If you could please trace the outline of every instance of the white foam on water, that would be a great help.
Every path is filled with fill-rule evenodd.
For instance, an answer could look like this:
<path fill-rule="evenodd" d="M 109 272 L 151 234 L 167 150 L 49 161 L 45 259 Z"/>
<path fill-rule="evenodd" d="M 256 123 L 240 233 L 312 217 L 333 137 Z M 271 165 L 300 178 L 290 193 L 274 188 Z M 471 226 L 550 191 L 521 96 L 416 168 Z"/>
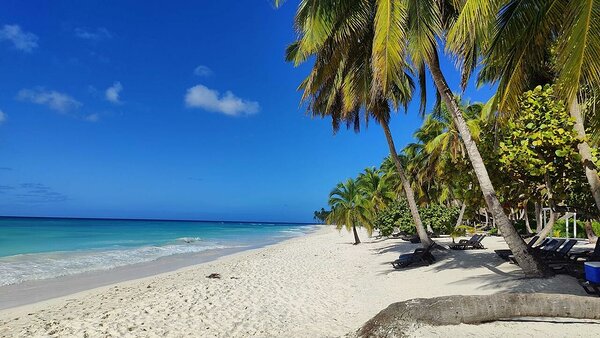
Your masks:
<path fill-rule="evenodd" d="M 4 257 L 0 257 L 0 286 L 22 283 L 23 281 L 46 279 L 86 272 L 108 270 L 118 267 L 157 260 L 162 257 L 180 254 L 196 253 L 208 250 L 229 248 L 232 246 L 225 246 L 214 243 L 201 242 L 200 238 L 179 238 L 172 244 L 160 246 L 147 246 L 135 248 L 86 251 L 61 252 L 26 254 Z"/>
<path fill-rule="evenodd" d="M 275 237 L 281 238 L 301 236 L 311 232 L 319 227 L 318 225 L 304 225 L 306 226 L 294 227 L 283 230 L 279 230 L 280 235 Z"/>

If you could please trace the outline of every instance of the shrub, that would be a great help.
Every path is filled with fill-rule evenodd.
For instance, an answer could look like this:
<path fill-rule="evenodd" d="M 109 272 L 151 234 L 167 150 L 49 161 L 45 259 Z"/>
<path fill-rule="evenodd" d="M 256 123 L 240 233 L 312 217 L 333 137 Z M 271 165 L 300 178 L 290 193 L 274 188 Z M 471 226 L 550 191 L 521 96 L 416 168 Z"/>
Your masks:
<path fill-rule="evenodd" d="M 566 237 L 567 235 L 565 227 L 567 222 L 563 219 L 556 221 L 553 227 L 553 233 L 559 234 L 554 237 Z M 577 223 L 577 238 L 587 238 L 585 230 L 585 222 L 578 220 Z M 592 227 L 594 231 L 597 235 L 600 234 L 600 223 L 596 221 L 592 221 Z M 572 217 L 569 222 L 569 237 L 573 237 L 573 222 Z"/>
<path fill-rule="evenodd" d="M 373 225 L 375 229 L 379 229 L 381 234 L 388 237 L 393 231 L 395 227 L 402 231 L 412 235 L 417 232 L 406 200 L 402 199 L 393 203 L 377 214 Z M 451 233 L 458 217 L 459 209 L 454 207 L 449 207 L 433 204 L 431 204 L 418 209 L 424 226 L 430 225 L 435 232 L 442 234 L 447 234 Z"/>
<path fill-rule="evenodd" d="M 410 234 L 416 233 L 416 230 L 413 224 L 408 206 L 405 200 L 400 200 L 389 205 L 382 211 L 378 213 L 373 224 L 375 229 L 379 229 L 380 233 L 385 236 L 390 236 L 393 232 L 394 228 L 399 228 L 400 230 Z"/>

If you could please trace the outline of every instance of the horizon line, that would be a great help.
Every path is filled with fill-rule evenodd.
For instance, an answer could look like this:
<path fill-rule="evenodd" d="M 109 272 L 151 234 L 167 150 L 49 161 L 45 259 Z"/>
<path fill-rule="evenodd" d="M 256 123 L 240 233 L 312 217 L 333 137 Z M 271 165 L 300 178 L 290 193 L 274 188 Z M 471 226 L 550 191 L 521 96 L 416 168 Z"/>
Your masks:
<path fill-rule="evenodd" d="M 299 224 L 308 225 L 317 224 L 319 223 L 307 222 L 298 222 L 264 221 L 247 221 L 225 220 L 205 220 L 183 219 L 174 219 L 152 218 L 130 218 L 96 217 L 80 217 L 58 216 L 20 216 L 0 215 L 0 219 L 13 218 L 22 218 L 45 219 L 59 219 L 82 220 L 105 220 L 128 221 L 159 221 L 182 222 L 203 222 L 207 223 L 210 222 L 233 223 L 252 223 L 275 224 Z"/>

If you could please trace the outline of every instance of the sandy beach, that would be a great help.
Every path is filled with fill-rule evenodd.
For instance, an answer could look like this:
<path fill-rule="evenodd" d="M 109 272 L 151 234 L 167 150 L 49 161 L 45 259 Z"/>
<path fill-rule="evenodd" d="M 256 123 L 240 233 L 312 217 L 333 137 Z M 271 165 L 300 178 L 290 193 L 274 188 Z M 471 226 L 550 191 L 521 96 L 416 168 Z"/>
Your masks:
<path fill-rule="evenodd" d="M 351 234 L 337 231 L 330 227 L 323 227 L 311 234 L 267 247 L 241 252 L 206 263 L 185 268 L 172 272 L 102 287 L 38 303 L 0 311 L 0 337 L 140 337 L 192 337 L 339 337 L 356 330 L 366 321 L 391 303 L 414 298 L 425 298 L 446 295 L 489 294 L 505 292 L 532 292 L 585 294 L 575 280 L 564 275 L 547 280 L 524 279 L 516 266 L 506 263 L 495 256 L 493 249 L 506 247 L 501 238 L 486 238 L 483 242 L 487 250 L 461 252 L 437 253 L 438 262 L 430 266 L 395 272 L 389 263 L 401 253 L 413 251 L 418 246 L 395 239 L 369 239 L 362 233 L 363 244 L 353 246 Z M 518 337 L 550 336 L 555 337 L 591 337 L 600 335 L 600 322 L 530 318 L 522 320 L 509 320 L 479 325 L 463 325 L 448 327 L 419 327 L 414 332 L 415 337 L 447 336 L 451 332 L 453 336 Z M 221 274 L 220 280 L 206 278 L 213 273 Z"/>

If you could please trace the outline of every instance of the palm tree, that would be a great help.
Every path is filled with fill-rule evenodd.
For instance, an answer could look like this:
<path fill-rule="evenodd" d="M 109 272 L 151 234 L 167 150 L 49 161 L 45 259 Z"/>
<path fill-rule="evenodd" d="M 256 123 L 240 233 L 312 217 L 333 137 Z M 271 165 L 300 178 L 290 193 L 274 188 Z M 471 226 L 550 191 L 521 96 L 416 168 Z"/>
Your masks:
<path fill-rule="evenodd" d="M 494 22 L 496 32 L 488 49 L 484 67 L 479 80 L 486 81 L 499 82 L 496 102 L 500 111 L 514 111 L 519 97 L 522 93 L 538 84 L 545 84 L 555 80 L 561 96 L 567 103 L 571 117 L 575 120 L 574 128 L 581 140 L 578 149 L 589 185 L 597 207 L 600 211 L 600 181 L 586 133 L 580 98 L 600 86 L 600 2 L 593 0 L 580 0 L 576 1 L 560 0 L 545 1 L 527 0 L 495 0 L 503 5 L 497 18 L 493 17 L 493 13 L 487 13 L 485 20 Z M 483 4 L 471 3 L 472 8 L 476 8 Z M 469 20 L 481 20 L 481 18 L 472 18 Z M 540 79 L 540 74 L 546 75 Z"/>
<path fill-rule="evenodd" d="M 339 14 L 355 13 L 375 15 L 375 8 L 370 1 L 361 1 L 335 2 L 306 0 L 301 2 L 296 18 L 296 28 L 299 34 L 298 40 L 287 48 L 286 59 L 299 65 L 313 55 L 315 61 L 311 72 L 299 87 L 304 91 L 303 99 L 312 115 L 320 117 L 331 117 L 334 131 L 337 131 L 341 123 L 345 123 L 348 128 L 353 127 L 356 132 L 360 130 L 361 114 L 366 124 L 371 117 L 382 126 L 392 158 L 401 181 L 417 231 L 423 245 L 428 247 L 432 242 L 423 226 L 408 176 L 398 156 L 389 126 L 392 107 L 396 110 L 401 106 L 406 107 L 411 98 L 414 86 L 411 77 L 406 71 L 409 67 L 407 63 L 398 64 L 396 69 L 390 71 L 384 76 L 375 76 L 373 63 L 380 62 L 384 55 L 372 55 L 370 45 L 385 43 L 384 38 L 370 26 L 365 24 L 357 25 L 354 18 Z M 390 44 L 390 54 L 399 47 Z M 379 17 L 380 22 L 386 18 Z"/>
<path fill-rule="evenodd" d="M 488 208 L 494 217 L 495 222 L 514 254 L 516 259 L 526 275 L 531 276 L 543 276 L 550 273 L 541 261 L 529 253 L 525 244 L 508 218 L 499 201 L 482 157 L 469 129 L 468 125 L 439 65 L 438 44 L 444 37 L 444 33 L 449 31 L 470 29 L 469 24 L 463 19 L 465 7 L 454 7 L 444 1 L 431 1 L 405 0 L 408 15 L 403 22 L 410 35 L 405 39 L 413 63 L 422 70 L 421 74 L 425 73 L 424 68 L 428 66 L 438 93 L 449 112 L 460 136 L 465 146 L 465 150 L 472 165 Z M 463 87 L 470 72 L 474 67 L 478 57 L 477 46 L 477 37 L 468 36 L 472 38 L 458 47 L 461 47 L 471 41 L 471 49 L 462 49 L 450 44 L 446 46 L 455 53 L 468 71 L 463 74 Z M 466 0 L 468 4 L 474 0 Z"/>
<path fill-rule="evenodd" d="M 473 183 L 471 176 L 472 172 L 469 168 L 465 146 L 444 104 L 426 117 L 422 127 L 414 134 L 422 145 L 422 156 L 427 158 L 427 165 L 426 174 L 421 175 L 441 186 L 438 197 L 438 203 L 452 200 L 461 206 L 456 226 L 461 224 L 467 206 L 466 200 Z M 465 103 L 457 97 L 461 111 L 466 118 L 469 130 L 477 141 L 479 137 L 481 126 L 481 112 L 484 106 L 479 103 Z"/>
<path fill-rule="evenodd" d="M 386 176 L 382 175 L 381 171 L 374 168 L 366 168 L 364 172 L 359 174 L 357 181 L 359 188 L 369 203 L 375 215 L 385 208 L 395 197 L 392 187 L 387 180 Z"/>
<path fill-rule="evenodd" d="M 331 64 L 314 77 L 327 77 L 334 84 L 335 79 L 341 84 L 342 79 L 331 75 L 344 69 L 339 67 L 352 62 L 346 57 L 364 53 L 369 48 L 368 57 L 361 62 L 362 68 L 371 70 L 372 79 L 352 82 L 352 86 L 371 87 L 370 91 L 357 92 L 348 91 L 352 94 L 373 92 L 388 97 L 403 76 L 408 63 L 412 64 L 419 75 L 419 83 L 421 88 L 422 112 L 424 108 L 426 67 L 431 72 L 438 94 L 448 109 L 460 135 L 482 191 L 485 201 L 506 241 L 523 271 L 529 276 L 544 276 L 547 270 L 541 261 L 529 253 L 525 244 L 507 217 L 499 201 L 480 153 L 457 103 L 441 69 L 438 54 L 438 44 L 445 39 L 445 33 L 455 26 L 468 31 L 470 22 L 465 22 L 463 13 L 458 14 L 459 7 L 452 6 L 463 1 L 384 0 L 348 0 L 344 1 L 324 0 L 304 0 L 300 3 L 295 22 L 301 37 L 299 41 L 287 50 L 294 50 L 298 63 L 313 55 L 317 56 L 314 70 L 318 68 L 322 54 L 336 54 L 340 59 L 325 59 Z M 474 68 L 480 51 L 476 48 L 466 49 L 454 48 L 467 70 Z M 408 179 L 404 177 L 403 184 L 414 215 L 418 231 L 422 231 L 412 191 Z M 391 151 L 401 176 L 405 174 L 394 148 L 385 119 L 381 119 Z M 476 36 L 462 44 L 478 47 Z M 462 34 L 470 39 L 471 34 Z M 356 100 L 365 96 L 356 95 Z"/>
<path fill-rule="evenodd" d="M 370 221 L 371 215 L 369 211 L 368 202 L 362 194 L 356 181 L 349 178 L 346 182 L 339 183 L 330 193 L 328 202 L 332 210 L 326 218 L 327 224 L 335 224 L 340 230 L 344 225 L 348 231 L 352 230 L 354 235 L 355 245 L 361 243 L 357 232 L 356 227 L 365 227 L 370 235 L 372 231 L 372 226 Z"/>

